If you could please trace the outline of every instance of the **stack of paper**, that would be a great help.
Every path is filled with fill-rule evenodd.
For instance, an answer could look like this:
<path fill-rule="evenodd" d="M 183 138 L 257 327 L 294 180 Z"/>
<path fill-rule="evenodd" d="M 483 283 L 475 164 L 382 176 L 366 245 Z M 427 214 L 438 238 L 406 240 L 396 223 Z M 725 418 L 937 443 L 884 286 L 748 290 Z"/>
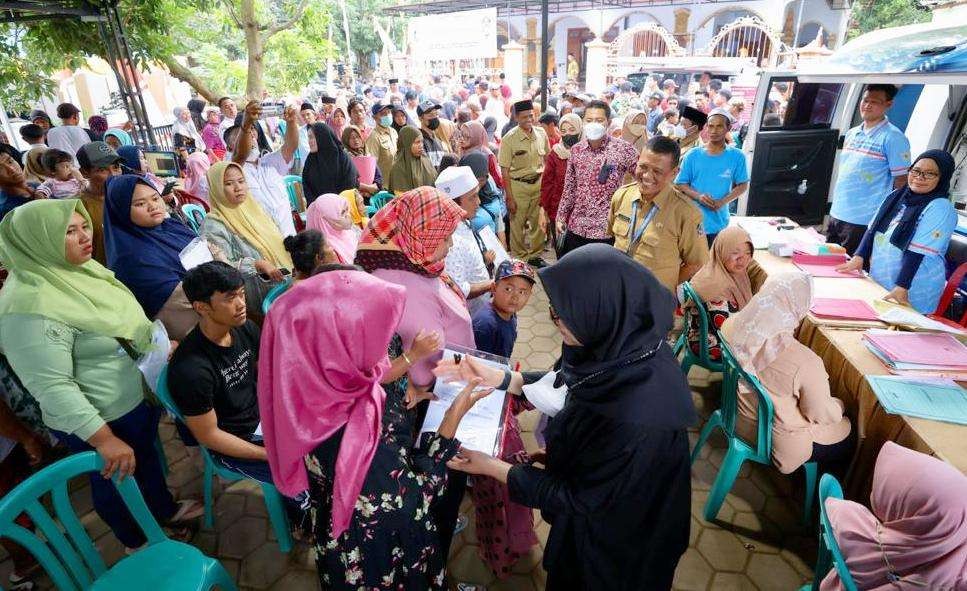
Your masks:
<path fill-rule="evenodd" d="M 967 379 L 967 348 L 950 334 L 916 333 L 872 329 L 864 333 L 864 341 L 869 350 L 881 360 L 892 373 L 915 375 L 946 377 L 957 379 Z"/>
<path fill-rule="evenodd" d="M 796 251 L 793 255 L 793 263 L 803 271 L 814 277 L 833 278 L 854 278 L 863 276 L 862 271 L 846 272 L 838 272 L 835 267 L 844 263 L 848 260 L 844 255 L 811 255 Z"/>
<path fill-rule="evenodd" d="M 883 376 L 867 376 L 867 380 L 885 410 L 889 413 L 967 425 L 967 391 L 951 380 L 942 378 Z"/>
<path fill-rule="evenodd" d="M 877 313 L 868 303 L 862 300 L 837 298 L 825 298 L 815 297 L 813 301 L 810 312 L 816 317 L 840 320 L 850 320 L 877 321 Z"/>

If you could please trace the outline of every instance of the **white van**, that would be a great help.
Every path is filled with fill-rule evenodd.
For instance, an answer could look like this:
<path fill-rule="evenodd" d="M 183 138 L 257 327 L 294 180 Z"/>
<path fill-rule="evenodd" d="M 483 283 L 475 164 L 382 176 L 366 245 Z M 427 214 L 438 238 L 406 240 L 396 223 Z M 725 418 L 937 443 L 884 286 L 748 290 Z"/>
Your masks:
<path fill-rule="evenodd" d="M 749 160 L 751 187 L 738 204 L 739 215 L 784 215 L 804 224 L 821 224 L 829 210 L 829 201 L 837 174 L 837 157 L 847 131 L 860 123 L 859 103 L 866 84 L 887 83 L 901 87 L 888 116 L 910 139 L 912 158 L 930 148 L 944 148 L 954 155 L 957 167 L 950 192 L 961 215 L 960 233 L 947 256 L 956 264 L 967 258 L 963 253 L 967 248 L 967 108 L 967 24 L 947 25 L 932 23 L 880 30 L 860 37 L 848 43 L 828 59 L 811 66 L 806 64 L 795 72 L 762 72 L 754 111 L 743 147 Z M 789 99 L 784 115 L 767 117 L 770 99 L 780 94 Z"/>

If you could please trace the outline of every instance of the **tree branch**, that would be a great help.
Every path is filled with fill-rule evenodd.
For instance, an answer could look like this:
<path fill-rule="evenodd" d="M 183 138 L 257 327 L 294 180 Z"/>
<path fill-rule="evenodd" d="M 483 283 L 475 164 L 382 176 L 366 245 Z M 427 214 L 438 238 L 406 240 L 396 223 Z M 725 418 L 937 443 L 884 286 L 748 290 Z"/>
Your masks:
<path fill-rule="evenodd" d="M 285 21 L 283 21 L 265 29 L 264 40 L 265 40 L 281 31 L 289 29 L 303 16 L 308 4 L 308 0 L 300 0 L 300 2 L 291 18 Z"/>
<path fill-rule="evenodd" d="M 234 5 L 233 0 L 222 0 L 222 4 L 226 6 L 228 12 L 232 20 L 240 30 L 245 28 L 239 17 L 235 9 Z"/>
<path fill-rule="evenodd" d="M 171 74 L 176 78 L 188 84 L 193 88 L 204 98 L 211 104 L 217 103 L 219 96 L 209 89 L 205 83 L 196 74 L 176 60 L 173 56 L 165 55 L 158 58 L 161 63 L 165 65 Z"/>

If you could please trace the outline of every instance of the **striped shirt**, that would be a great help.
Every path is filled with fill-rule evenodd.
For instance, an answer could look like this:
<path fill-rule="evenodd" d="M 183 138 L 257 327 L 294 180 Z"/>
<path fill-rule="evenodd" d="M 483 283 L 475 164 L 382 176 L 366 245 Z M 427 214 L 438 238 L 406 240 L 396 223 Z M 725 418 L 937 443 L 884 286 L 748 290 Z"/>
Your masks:
<path fill-rule="evenodd" d="M 893 178 L 907 174 L 911 162 L 909 141 L 899 129 L 885 119 L 867 131 L 862 124 L 849 130 L 846 135 L 839 161 L 839 171 L 834 191 L 830 216 L 838 220 L 859 225 L 869 225 L 887 195 L 893 191 Z"/>

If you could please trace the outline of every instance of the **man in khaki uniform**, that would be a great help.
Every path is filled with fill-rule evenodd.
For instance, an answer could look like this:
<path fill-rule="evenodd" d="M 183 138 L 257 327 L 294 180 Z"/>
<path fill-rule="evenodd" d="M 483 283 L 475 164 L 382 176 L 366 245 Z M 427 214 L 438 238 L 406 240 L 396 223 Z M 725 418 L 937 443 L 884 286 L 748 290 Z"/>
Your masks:
<path fill-rule="evenodd" d="M 545 157 L 550 150 L 549 141 L 543 129 L 537 125 L 532 101 L 525 100 L 514 103 L 513 110 L 518 125 L 502 138 L 498 158 L 503 177 L 506 181 L 505 193 L 510 219 L 510 243 L 512 255 L 536 267 L 542 267 L 546 265 L 540 257 L 543 251 L 545 235 L 540 225 L 540 189 Z"/>
<path fill-rule="evenodd" d="M 632 256 L 650 270 L 663 285 L 673 292 L 680 283 L 689 279 L 710 257 L 701 214 L 697 206 L 674 187 L 673 182 L 679 171 L 680 148 L 673 139 L 657 136 L 649 140 L 641 153 L 635 172 L 636 183 L 627 184 L 618 189 L 612 199 L 608 227 L 615 240 L 614 247 Z"/>
<path fill-rule="evenodd" d="M 371 112 L 376 123 L 374 128 L 365 142 L 366 153 L 377 158 L 377 165 L 384 179 L 388 179 L 394 163 L 397 150 L 397 132 L 392 127 L 392 105 L 382 105 L 377 103 L 372 107 Z"/>

